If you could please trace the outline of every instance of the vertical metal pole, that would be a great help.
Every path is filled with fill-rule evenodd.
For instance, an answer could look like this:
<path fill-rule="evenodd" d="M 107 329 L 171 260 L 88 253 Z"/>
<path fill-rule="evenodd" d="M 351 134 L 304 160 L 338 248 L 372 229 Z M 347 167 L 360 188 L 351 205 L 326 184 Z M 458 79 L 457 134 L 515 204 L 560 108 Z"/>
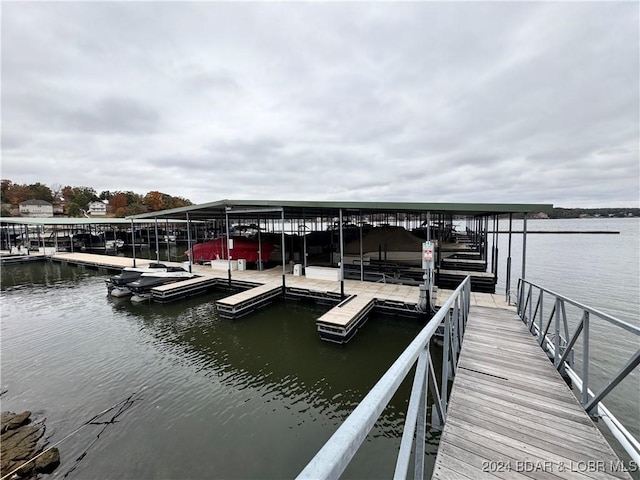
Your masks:
<path fill-rule="evenodd" d="M 342 209 L 339 210 L 340 246 L 340 281 L 341 299 L 344 299 L 344 252 L 343 229 L 343 216 Z"/>
<path fill-rule="evenodd" d="M 544 320 L 543 307 L 544 295 L 544 291 L 540 289 L 539 294 L 539 303 L 540 307 L 539 310 L 539 338 L 540 336 L 539 342 L 541 346 L 542 346 L 544 339 L 542 336 L 543 334 L 543 326 Z M 532 296 L 531 303 L 532 304 L 533 302 L 533 298 Z M 534 322 L 534 319 L 532 319 L 532 322 Z M 556 305 L 557 307 L 557 302 Z"/>
<path fill-rule="evenodd" d="M 484 255 L 485 265 L 488 261 L 488 236 L 489 218 L 487 215 L 484 219 L 484 236 L 483 234 L 484 241 Z"/>
<path fill-rule="evenodd" d="M 442 382 L 441 391 L 443 410 L 444 414 L 446 411 L 447 406 L 448 386 L 449 372 L 450 358 L 449 360 L 450 352 L 451 328 L 450 310 L 445 314 L 444 335 L 444 342 L 442 366 Z"/>
<path fill-rule="evenodd" d="M 166 237 L 167 249 L 167 261 L 170 261 L 170 245 L 169 230 L 169 226 L 168 219 L 166 219 L 165 222 Z"/>
<path fill-rule="evenodd" d="M 133 267 L 136 267 L 136 258 L 135 239 L 135 233 L 134 222 L 132 218 L 131 222 L 132 238 L 132 244 L 133 252 L 132 250 L 133 260 Z"/>
<path fill-rule="evenodd" d="M 150 229 L 148 224 L 147 222 L 146 226 L 147 242 L 147 249 L 148 247 L 147 254 L 147 258 L 149 258 L 149 254 L 151 246 L 150 239 Z"/>
<path fill-rule="evenodd" d="M 160 263 L 159 242 L 158 221 L 157 217 L 154 217 L 155 221 L 155 238 L 156 258 L 156 263 Z"/>
<path fill-rule="evenodd" d="M 524 281 L 525 277 L 526 261 L 526 251 L 527 229 L 527 214 L 525 211 L 523 219 L 523 233 L 522 256 L 522 270 L 521 277 Z"/>
<path fill-rule="evenodd" d="M 359 215 L 360 217 L 360 281 L 364 281 L 364 274 L 363 253 L 363 228 L 362 213 L 361 210 Z"/>
<path fill-rule="evenodd" d="M 425 271 L 423 275 L 425 289 L 426 301 L 427 312 L 430 312 L 435 302 L 432 302 L 433 278 L 433 269 L 431 266 L 434 262 L 425 262 Z M 426 242 L 431 242 L 431 229 L 430 231 L 431 215 L 428 210 L 426 220 L 427 224 L 426 233 Z"/>
<path fill-rule="evenodd" d="M 496 284 L 498 279 L 499 265 L 499 237 L 498 230 L 499 226 L 498 215 L 495 215 L 494 223 L 495 227 L 494 229 L 495 233 L 494 235 L 495 241 L 495 266 L 494 271 Z"/>
<path fill-rule="evenodd" d="M 190 213 L 186 212 L 187 228 L 187 250 L 190 254 L 189 255 L 188 266 L 188 270 L 191 274 L 192 268 L 194 253 L 192 246 L 191 231 L 191 225 L 190 221 L 189 214 Z"/>
<path fill-rule="evenodd" d="M 589 395 L 588 391 L 589 385 L 589 312 L 585 311 L 583 321 L 583 344 L 582 377 L 582 405 L 586 406 L 589 401 Z"/>
<path fill-rule="evenodd" d="M 560 300 L 556 297 L 555 303 L 554 326 L 555 333 L 554 338 L 554 364 L 556 368 L 559 368 L 559 361 L 561 357 L 560 352 L 560 319 L 561 311 Z"/>
<path fill-rule="evenodd" d="M 493 231 L 492 240 L 492 267 L 496 280 L 497 278 L 497 240 L 498 236 L 497 229 L 498 228 L 497 223 L 497 215 L 494 215 L 492 221 L 493 225 L 492 227 Z"/>
<path fill-rule="evenodd" d="M 425 373 L 422 379 L 422 386 L 418 409 L 416 432 L 415 466 L 414 469 L 414 478 L 419 479 L 424 479 L 424 474 L 425 446 L 426 438 L 427 397 L 427 391 L 428 385 L 427 378 L 429 374 L 429 368 L 425 368 Z"/>
<path fill-rule="evenodd" d="M 506 280 L 505 293 L 507 302 L 509 302 L 509 296 L 511 277 L 511 255 L 512 233 L 512 219 L 513 215 L 511 212 L 509 215 L 509 222 L 508 245 L 508 252 L 506 270 Z"/>
<path fill-rule="evenodd" d="M 286 269 L 285 264 L 286 266 L 285 243 L 285 218 L 284 207 L 281 212 L 281 220 L 282 224 L 281 229 L 281 237 L 282 259 L 282 293 L 284 297 L 286 293 Z"/>
<path fill-rule="evenodd" d="M 228 284 L 231 288 L 231 260 L 230 247 L 229 249 L 230 243 L 230 234 L 229 217 L 228 210 L 225 209 L 226 243 L 226 252 L 228 267 Z M 224 253 L 224 248 L 223 251 Z"/>
<path fill-rule="evenodd" d="M 303 208 L 303 262 L 303 269 L 305 273 L 306 271 L 307 265 L 307 261 L 306 236 L 307 238 L 306 231 L 307 230 L 306 223 L 306 218 L 305 213 Z"/>
<path fill-rule="evenodd" d="M 260 218 L 259 215 L 257 220 L 258 230 L 258 263 L 257 265 L 258 271 L 262 271 L 262 250 L 261 235 L 261 231 Z"/>

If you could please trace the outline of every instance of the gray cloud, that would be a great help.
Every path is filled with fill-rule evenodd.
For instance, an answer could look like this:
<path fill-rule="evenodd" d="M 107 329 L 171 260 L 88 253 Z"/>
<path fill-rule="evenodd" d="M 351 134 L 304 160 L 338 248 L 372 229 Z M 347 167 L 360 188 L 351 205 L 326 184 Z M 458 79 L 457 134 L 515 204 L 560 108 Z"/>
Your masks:
<path fill-rule="evenodd" d="M 422 201 L 550 202 L 560 206 L 639 205 L 640 38 L 637 3 L 602 2 L 532 3 L 527 2 L 279 3 L 14 2 L 2 5 L 2 177 L 21 183 L 90 185 L 99 190 L 161 191 L 203 202 L 224 198 L 269 198 Z"/>

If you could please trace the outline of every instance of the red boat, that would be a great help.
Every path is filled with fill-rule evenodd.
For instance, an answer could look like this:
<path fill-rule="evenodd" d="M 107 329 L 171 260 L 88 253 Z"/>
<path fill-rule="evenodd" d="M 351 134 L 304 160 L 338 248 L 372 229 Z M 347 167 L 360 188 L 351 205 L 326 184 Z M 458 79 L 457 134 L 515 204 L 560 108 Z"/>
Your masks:
<path fill-rule="evenodd" d="M 192 248 L 194 254 L 190 261 L 195 263 L 220 259 L 227 259 L 227 244 L 226 237 L 221 237 L 216 239 L 194 245 Z M 233 260 L 244 259 L 249 263 L 254 263 L 258 262 L 259 256 L 258 252 L 259 248 L 259 243 L 255 240 L 242 237 L 232 237 L 233 246 L 230 250 L 230 255 Z M 266 242 L 262 242 L 261 249 L 261 256 L 262 262 L 267 262 L 270 254 L 274 250 L 274 246 Z M 184 254 L 191 257 L 189 249 Z"/>

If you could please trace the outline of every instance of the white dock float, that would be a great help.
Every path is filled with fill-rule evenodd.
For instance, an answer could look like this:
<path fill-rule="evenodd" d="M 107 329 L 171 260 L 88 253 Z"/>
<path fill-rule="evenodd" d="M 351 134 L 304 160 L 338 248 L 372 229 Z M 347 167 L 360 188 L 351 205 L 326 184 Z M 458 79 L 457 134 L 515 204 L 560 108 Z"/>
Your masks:
<path fill-rule="evenodd" d="M 317 319 L 316 324 L 320 337 L 324 340 L 340 343 L 346 343 L 366 321 L 370 312 L 372 311 L 375 305 L 375 298 L 369 295 L 363 294 L 348 297 L 336 306 Z"/>
<path fill-rule="evenodd" d="M 133 266 L 133 259 L 129 257 L 123 257 L 83 253 L 79 253 L 57 252 L 50 256 L 51 259 L 65 263 L 82 266 L 86 266 L 96 268 L 103 268 L 111 270 L 120 270 L 124 268 Z M 136 267 L 142 267 L 155 262 L 155 260 L 141 259 L 136 259 Z M 180 266 L 180 264 L 173 262 L 160 262 L 169 265 L 173 265 Z"/>
<path fill-rule="evenodd" d="M 238 318 L 251 312 L 269 303 L 275 298 L 282 295 L 282 284 L 268 283 L 235 294 L 217 301 L 216 304 L 220 316 L 226 318 Z"/>
<path fill-rule="evenodd" d="M 151 290 L 152 300 L 162 303 L 170 302 L 182 298 L 199 294 L 207 290 L 216 286 L 219 280 L 213 277 L 194 277 L 189 279 L 155 287 Z"/>

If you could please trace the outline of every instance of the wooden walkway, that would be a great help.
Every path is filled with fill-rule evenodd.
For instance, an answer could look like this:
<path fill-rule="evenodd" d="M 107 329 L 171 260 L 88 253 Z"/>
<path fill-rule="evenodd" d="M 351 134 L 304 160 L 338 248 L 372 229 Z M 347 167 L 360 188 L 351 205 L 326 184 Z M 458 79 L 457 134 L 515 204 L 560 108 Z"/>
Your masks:
<path fill-rule="evenodd" d="M 445 426 L 441 438 L 432 478 L 438 479 L 549 478 L 632 478 L 623 471 L 622 464 L 591 419 L 584 411 L 573 394 L 517 315 L 511 310 L 472 306 L 450 399 Z"/>

